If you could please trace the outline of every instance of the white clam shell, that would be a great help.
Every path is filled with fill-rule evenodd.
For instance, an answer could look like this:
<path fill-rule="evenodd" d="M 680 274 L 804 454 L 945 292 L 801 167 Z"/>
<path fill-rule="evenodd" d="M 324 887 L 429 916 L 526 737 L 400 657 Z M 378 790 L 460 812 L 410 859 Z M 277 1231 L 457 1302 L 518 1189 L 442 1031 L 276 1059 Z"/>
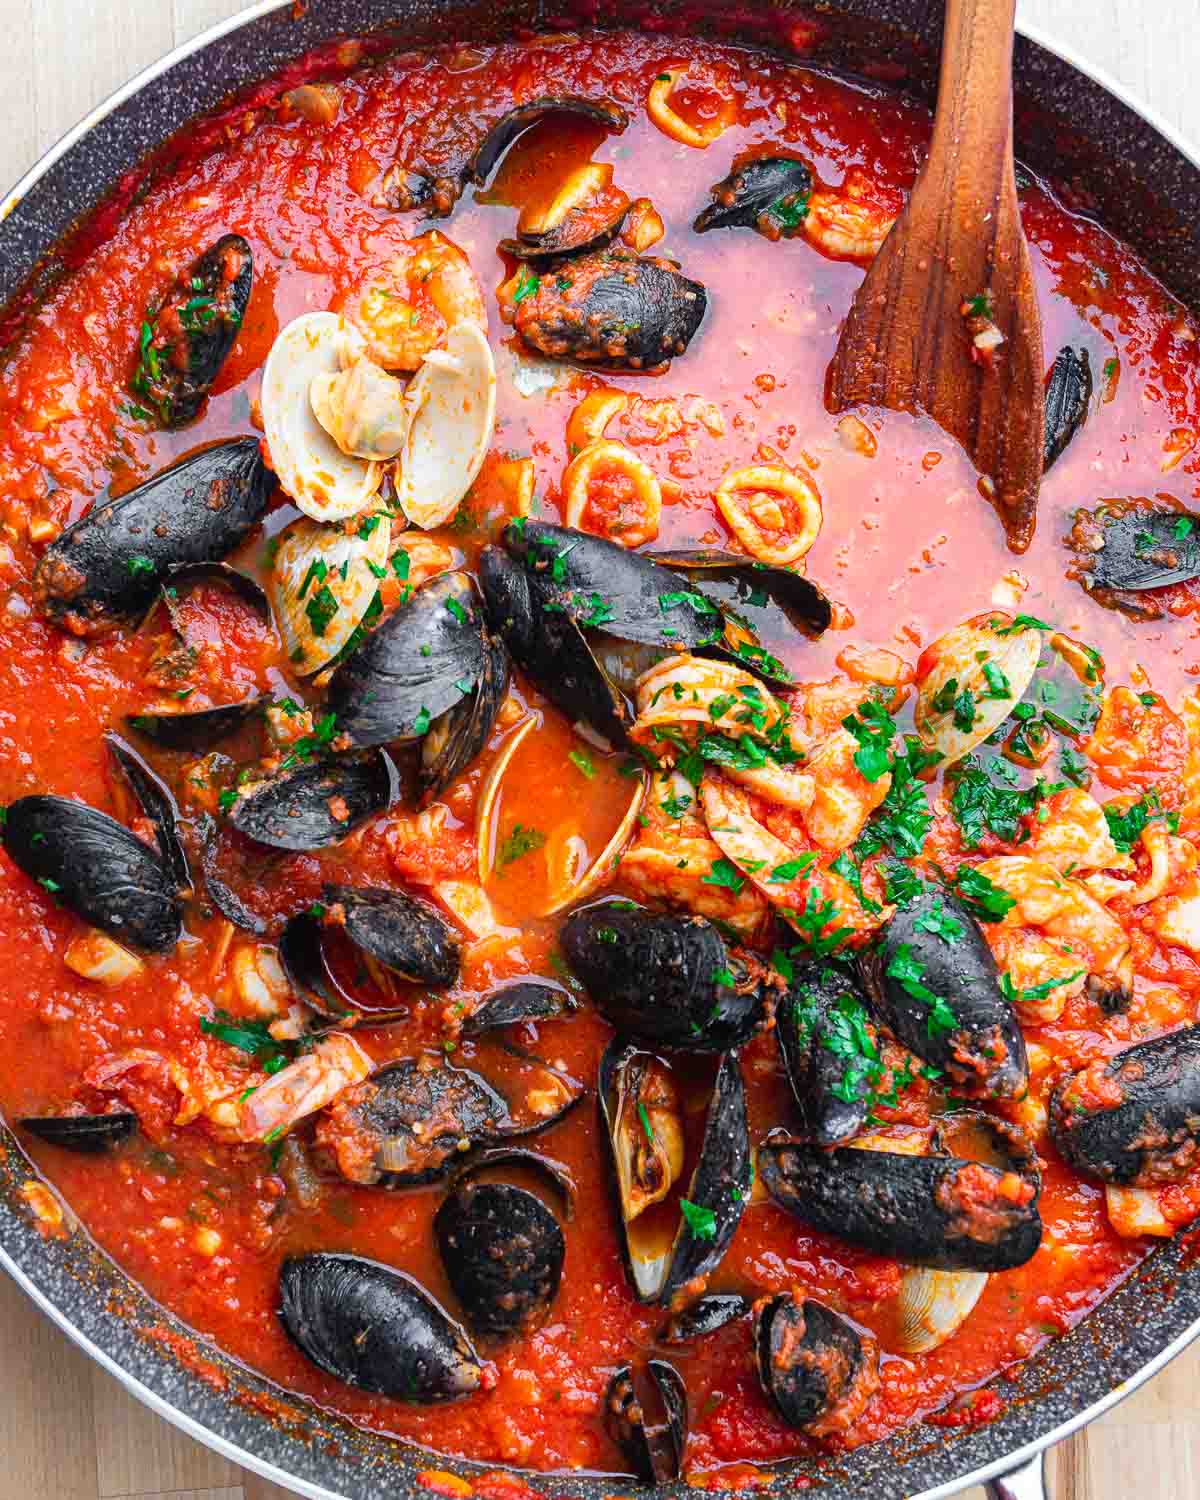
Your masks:
<path fill-rule="evenodd" d="M 896 1307 L 897 1349 L 905 1353 L 922 1353 L 931 1351 L 945 1342 L 961 1327 L 976 1305 L 989 1279 L 988 1273 L 961 1270 L 951 1271 L 912 1266 L 905 1271 Z"/>
<path fill-rule="evenodd" d="M 947 766 L 963 758 L 1002 724 L 1027 692 L 1040 656 L 1042 639 L 1039 629 L 1014 627 L 1005 614 L 995 612 L 972 619 L 944 634 L 921 654 L 932 663 L 919 685 L 915 716 L 916 729 L 924 743 L 941 753 Z M 962 727 L 969 713 L 974 717 L 970 728 Z M 964 693 L 971 697 L 958 709 Z"/>
<path fill-rule="evenodd" d="M 347 331 L 344 322 L 334 313 L 307 313 L 286 326 L 273 343 L 263 371 L 261 405 L 265 434 L 272 465 L 282 487 L 304 514 L 320 522 L 350 518 L 366 508 L 379 487 L 383 472 L 380 464 L 344 454 L 315 417 L 310 397 L 315 378 L 339 374 Z"/>
<path fill-rule="evenodd" d="M 485 335 L 473 322 L 459 321 L 448 329 L 444 346 L 429 352 L 406 390 L 405 403 L 409 411 L 408 433 L 398 464 L 397 493 L 400 506 L 412 524 L 428 530 L 444 524 L 452 517 L 480 469 L 492 437 L 495 420 L 496 378 L 494 361 Z"/>
<path fill-rule="evenodd" d="M 351 532 L 306 519 L 297 520 L 280 537 L 270 580 L 270 594 L 291 667 L 299 675 L 310 675 L 332 661 L 343 649 L 370 606 L 380 584 L 374 570 L 387 567 L 390 544 L 390 521 L 379 515 Z M 322 608 L 320 589 L 327 588 L 338 608 Z"/>

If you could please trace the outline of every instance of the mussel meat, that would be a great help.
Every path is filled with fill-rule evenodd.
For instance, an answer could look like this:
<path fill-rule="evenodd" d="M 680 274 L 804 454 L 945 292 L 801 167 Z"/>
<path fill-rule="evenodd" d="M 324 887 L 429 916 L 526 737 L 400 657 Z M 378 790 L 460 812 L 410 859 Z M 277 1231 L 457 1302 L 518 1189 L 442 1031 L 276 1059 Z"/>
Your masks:
<path fill-rule="evenodd" d="M 602 1015 L 626 1038 L 650 1045 L 705 1052 L 722 1052 L 744 1043 L 758 1030 L 766 1016 L 767 999 L 762 967 L 754 960 L 729 948 L 715 926 L 703 917 L 652 913 L 626 900 L 609 900 L 573 912 L 560 932 L 564 955 Z"/>
<path fill-rule="evenodd" d="M 1149 621 L 1161 618 L 1165 608 L 1153 591 L 1200 578 L 1200 518 L 1190 512 L 1157 506 L 1148 501 L 1113 501 L 1106 502 L 1094 511 L 1078 510 L 1068 543 L 1081 559 L 1075 576 L 1088 593 L 1103 606 L 1118 609 L 1135 620 Z"/>
<path fill-rule="evenodd" d="M 607 1432 L 630 1464 L 634 1475 L 648 1485 L 670 1483 L 679 1477 L 687 1438 L 688 1414 L 686 1390 L 682 1379 L 671 1363 L 651 1358 L 640 1376 L 645 1396 L 639 1397 L 633 1367 L 627 1364 L 618 1368 L 608 1385 L 604 1406 L 604 1421 Z"/>
<path fill-rule="evenodd" d="M 265 512 L 271 481 L 255 437 L 246 437 L 215 444 L 184 458 L 120 498 L 98 503 L 48 548 L 34 574 L 34 599 L 42 614 L 82 637 L 98 634 L 141 614 L 150 605 L 173 564 L 213 561 L 228 555 L 246 538 Z"/>
<path fill-rule="evenodd" d="M 286 1259 L 280 1275 L 281 1319 L 285 1331 L 307 1357 L 327 1373 L 351 1386 L 401 1400 L 429 1403 L 458 1399 L 480 1389 L 484 1368 L 465 1333 L 413 1279 L 386 1265 L 349 1254 L 317 1253 Z"/>
<path fill-rule="evenodd" d="M 1200 1026 L 1187 1026 L 1093 1062 L 1058 1085 L 1050 1100 L 1050 1132 L 1060 1156 L 1079 1172 L 1105 1182 L 1132 1187 L 1149 1187 L 1179 1181 L 1192 1171 L 1200 1155 Z"/>
<path fill-rule="evenodd" d="M 1048 471 L 1085 421 L 1093 392 L 1093 381 L 1088 350 L 1065 346 L 1056 356 L 1046 381 L 1045 404 L 1044 471 Z"/>
<path fill-rule="evenodd" d="M 864 1338 L 843 1317 L 821 1303 L 782 1292 L 756 1309 L 754 1336 L 755 1359 L 762 1389 L 783 1423 L 818 1439 L 843 1434 L 855 1424 L 879 1387 L 878 1349 L 873 1340 Z"/>
<path fill-rule="evenodd" d="M 142 324 L 137 366 L 130 387 L 139 400 L 151 404 L 165 427 L 177 428 L 193 420 L 205 400 L 237 337 L 250 299 L 254 261 L 249 243 L 239 234 L 225 234 L 184 271 L 149 321 Z"/>
<path fill-rule="evenodd" d="M 177 883 L 160 856 L 119 822 L 85 803 L 54 795 L 29 795 L 9 804 L 2 834 L 4 849 L 18 866 L 78 916 L 123 943 L 143 951 L 164 952 L 174 947 L 182 932 L 182 910 Z"/>
<path fill-rule="evenodd" d="M 261 781 L 247 783 L 238 789 L 238 798 L 229 815 L 232 826 L 256 842 L 284 851 L 310 851 L 336 844 L 373 815 L 389 807 L 398 797 L 399 781 L 395 765 L 385 751 L 377 750 L 311 762 Z"/>
<path fill-rule="evenodd" d="M 657 1338 L 659 1343 L 670 1345 L 684 1345 L 709 1336 L 745 1316 L 751 1309 L 752 1303 L 748 1297 L 735 1293 L 711 1293 L 703 1295 L 671 1315 L 659 1331 Z"/>
<path fill-rule="evenodd" d="M 132 1112 L 120 1111 L 101 1115 L 86 1114 L 24 1117 L 19 1120 L 20 1125 L 45 1142 L 77 1153 L 98 1154 L 118 1144 L 129 1137 L 137 1129 L 138 1117 Z"/>
<path fill-rule="evenodd" d="M 1012 1005 L 1002 993 L 997 965 L 977 919 L 955 895 L 926 888 L 892 916 L 877 944 L 863 953 L 859 965 L 875 1013 L 905 1047 L 927 1063 L 943 1070 L 957 1091 L 1001 1098 L 1016 1098 L 1025 1088 L 1029 1070 L 1024 1039 Z"/>
<path fill-rule="evenodd" d="M 527 345 L 546 356 L 609 368 L 658 373 L 668 368 L 672 358 L 684 353 L 700 325 L 708 303 L 704 286 L 683 276 L 669 260 L 639 256 L 610 245 L 561 262 L 551 261 L 541 276 L 523 265 L 510 297 L 512 325 Z"/>
<path fill-rule="evenodd" d="M 713 203 L 699 214 L 692 226 L 695 232 L 734 227 L 752 227 L 772 241 L 799 227 L 805 215 L 813 184 L 812 172 L 804 161 L 794 158 L 775 156 L 759 156 L 735 165 L 728 175 L 711 189 Z"/>

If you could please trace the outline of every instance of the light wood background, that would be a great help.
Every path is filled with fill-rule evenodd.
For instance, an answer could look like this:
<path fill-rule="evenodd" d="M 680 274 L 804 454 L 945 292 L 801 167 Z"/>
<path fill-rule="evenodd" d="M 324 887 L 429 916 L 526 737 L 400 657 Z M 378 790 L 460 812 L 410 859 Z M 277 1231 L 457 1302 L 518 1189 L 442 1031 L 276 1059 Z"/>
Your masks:
<path fill-rule="evenodd" d="M 0 1500 L 105 1500 L 133 1496 L 156 1500 L 277 1500 L 286 1494 L 187 1439 L 127 1396 L 112 1378 L 91 1364 L 0 1274 Z M 5 186 L 84 113 L 137 70 L 205 27 L 243 8 L 239 0 L 0 0 L 0 179 Z M 1193 1350 L 1141 1392 L 1053 1456 L 1051 1470 L 1053 1500 L 1193 1500 L 1200 1495 L 1200 1350 Z M 1200 140 L 1200 90 L 1195 83 L 1200 0 L 1018 0 L 1019 15 L 1110 72 L 1194 140 Z M 982 1500 L 982 1491 L 973 1490 L 963 1500 Z"/>

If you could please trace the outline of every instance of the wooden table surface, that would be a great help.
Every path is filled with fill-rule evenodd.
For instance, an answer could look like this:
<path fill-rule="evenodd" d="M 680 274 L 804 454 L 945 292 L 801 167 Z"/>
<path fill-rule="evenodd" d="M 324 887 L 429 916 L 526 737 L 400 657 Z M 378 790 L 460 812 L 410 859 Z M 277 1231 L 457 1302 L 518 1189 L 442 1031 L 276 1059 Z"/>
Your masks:
<path fill-rule="evenodd" d="M 4 1276 L 0 1276 L 0 1500 L 111 1500 L 132 1495 L 157 1500 L 274 1500 L 287 1494 L 196 1444 L 137 1403 L 71 1345 Z M 243 8 L 239 0 L 0 0 L 0 179 L 8 184 L 79 117 L 140 68 L 203 28 Z M 1200 1352 L 1197 1347 L 1101 1422 L 1067 1444 L 1051 1460 L 1053 1500 L 1191 1500 L 1200 1495 Z M 1200 140 L 1200 93 L 1194 76 L 1200 0 L 1018 0 L 1019 18 L 1046 30 L 1084 58 L 1104 68 L 1194 140 Z M 972 1489 L 963 1500 L 982 1500 L 982 1491 Z"/>

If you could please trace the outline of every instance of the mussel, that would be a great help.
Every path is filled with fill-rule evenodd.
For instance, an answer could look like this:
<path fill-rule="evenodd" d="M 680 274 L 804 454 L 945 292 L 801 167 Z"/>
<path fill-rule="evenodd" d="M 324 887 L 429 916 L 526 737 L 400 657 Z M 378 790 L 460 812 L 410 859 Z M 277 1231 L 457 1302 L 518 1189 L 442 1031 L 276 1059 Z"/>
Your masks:
<path fill-rule="evenodd" d="M 21 1126 L 45 1142 L 77 1153 L 97 1154 L 107 1150 L 128 1138 L 137 1129 L 138 1117 L 131 1112 L 120 1111 L 101 1115 L 86 1114 L 24 1117 L 20 1119 Z"/>
<path fill-rule="evenodd" d="M 754 1334 L 755 1361 L 761 1385 L 774 1410 L 785 1424 L 818 1439 L 846 1433 L 857 1422 L 879 1386 L 878 1350 L 873 1340 L 863 1338 L 853 1326 L 833 1310 L 816 1301 L 785 1293 L 772 1297 L 756 1310 Z"/>
<path fill-rule="evenodd" d="M 680 1204 L 680 1220 L 668 1219 L 655 1206 L 667 1202 L 684 1166 L 683 1128 L 678 1098 L 668 1068 L 661 1060 L 617 1040 L 610 1045 L 601 1061 L 598 1083 L 600 1117 L 609 1156 L 619 1239 L 630 1284 L 640 1300 L 669 1306 L 682 1294 L 694 1295 L 725 1254 L 749 1197 L 752 1173 L 743 1084 L 735 1054 L 727 1053 L 719 1064 L 707 1113 L 699 1158 Z"/>
<path fill-rule="evenodd" d="M 1093 1062 L 1058 1085 L 1050 1100 L 1050 1134 L 1060 1155 L 1077 1171 L 1105 1182 L 1134 1187 L 1147 1187 L 1179 1181 L 1193 1169 L 1200 1155 L 1200 1026 L 1187 1026 Z"/>
<path fill-rule="evenodd" d="M 649 1045 L 703 1052 L 723 1052 L 750 1039 L 766 1018 L 767 998 L 762 966 L 728 947 L 716 927 L 705 918 L 673 914 L 654 914 L 626 900 L 607 900 L 571 913 L 559 936 L 566 961 L 584 985 L 597 1009 L 624 1037 Z"/>
<path fill-rule="evenodd" d="M 609 100 L 593 100 L 575 96 L 541 96 L 510 109 L 490 127 L 467 163 L 463 174 L 465 178 L 479 186 L 485 185 L 491 174 L 509 148 L 523 132 L 551 114 L 568 114 L 603 127 L 607 131 L 619 134 L 628 126 L 629 117 L 625 110 Z"/>
<path fill-rule="evenodd" d="M 868 1048 L 879 1049 L 867 1022 L 866 1000 L 856 976 L 850 969 L 830 961 L 815 961 L 797 967 L 787 992 L 776 1010 L 776 1036 L 783 1065 L 803 1126 L 803 1139 L 820 1146 L 833 1146 L 852 1138 L 864 1127 L 871 1098 L 871 1082 L 864 1064 L 870 1055 Z"/>
<path fill-rule="evenodd" d="M 523 266 L 511 295 L 513 327 L 528 346 L 553 359 L 567 358 L 584 364 L 654 373 L 667 369 L 672 358 L 684 353 L 700 325 L 708 303 L 704 286 L 683 276 L 669 260 L 639 256 L 610 245 L 560 262 L 552 260 L 540 276 Z"/>
<path fill-rule="evenodd" d="M 666 1361 L 651 1358 L 639 1375 L 643 1393 L 639 1396 L 633 1367 L 627 1363 L 616 1370 L 607 1388 L 604 1405 L 604 1421 L 607 1432 L 630 1465 L 635 1476 L 648 1485 L 669 1483 L 679 1477 L 687 1437 L 688 1413 L 686 1389 L 679 1373 Z"/>
<path fill-rule="evenodd" d="M 113 732 L 104 735 L 104 742 L 126 784 L 146 817 L 153 826 L 160 856 L 168 874 L 180 894 L 191 892 L 192 883 L 189 862 L 179 834 L 179 810 L 171 791 L 131 746 Z"/>
<path fill-rule="evenodd" d="M 701 1296 L 670 1316 L 659 1331 L 657 1337 L 659 1343 L 670 1345 L 684 1345 L 709 1336 L 743 1317 L 750 1311 L 752 1304 L 749 1298 L 737 1293 L 710 1293 Z"/>
<path fill-rule="evenodd" d="M 318 1253 L 286 1259 L 280 1275 L 281 1319 L 286 1332 L 308 1358 L 333 1377 L 358 1388 L 402 1400 L 423 1403 L 447 1401 L 469 1395 L 480 1388 L 484 1368 L 465 1333 L 413 1279 L 386 1265 L 348 1254 Z"/>
<path fill-rule="evenodd" d="M 446 922 L 434 909 L 401 891 L 380 888 L 327 885 L 323 889 L 319 912 L 309 908 L 290 917 L 280 940 L 280 957 L 294 990 L 320 1014 L 336 1017 L 363 1011 L 355 996 L 344 991 L 330 972 L 322 939 L 323 929 L 340 931 L 357 952 L 386 971 L 409 982 L 442 989 L 454 983 L 459 974 L 460 946 Z"/>
<path fill-rule="evenodd" d="M 571 172 L 548 202 L 524 206 L 518 221 L 518 238 L 501 240 L 499 250 L 519 260 L 541 260 L 584 253 L 608 242 L 620 231 L 631 207 L 629 197 L 613 184 L 612 165 L 589 162 Z"/>
<path fill-rule="evenodd" d="M 1081 560 L 1074 575 L 1096 602 L 1122 611 L 1133 619 L 1147 621 L 1161 618 L 1165 608 L 1153 591 L 1200 578 L 1200 517 L 1189 512 L 1157 506 L 1149 502 L 1112 500 L 1092 511 L 1078 510 L 1068 541 Z"/>
<path fill-rule="evenodd" d="M 264 780 L 248 782 L 238 789 L 238 797 L 228 817 L 234 828 L 259 843 L 285 851 L 311 851 L 338 843 L 368 818 L 392 805 L 398 795 L 399 781 L 395 765 L 387 754 L 379 749 L 309 762 Z"/>
<path fill-rule="evenodd" d="M 758 1148 L 758 1174 L 774 1202 L 809 1226 L 872 1252 L 919 1265 L 949 1270 L 1000 1271 L 1026 1264 L 1041 1244 L 1042 1225 L 1037 1206 L 1040 1184 L 1033 1156 L 1015 1157 L 1007 1168 L 949 1155 L 910 1155 L 888 1150 L 847 1147 L 827 1151 L 795 1143 L 768 1141 Z"/>
<path fill-rule="evenodd" d="M 164 952 L 174 947 L 182 932 L 182 908 L 176 880 L 160 856 L 119 822 L 85 803 L 54 795 L 29 795 L 9 805 L 3 827 L 3 847 L 18 866 L 82 919 L 125 944 L 145 951 Z"/>
<path fill-rule="evenodd" d="M 434 1234 L 445 1271 L 474 1336 L 491 1345 L 530 1334 L 545 1320 L 557 1295 L 565 1256 L 565 1242 L 558 1216 L 541 1194 L 510 1180 L 480 1180 L 479 1172 L 515 1165 L 504 1152 L 484 1153 L 477 1167 L 469 1167 L 457 1174 L 434 1219 Z M 548 1179 L 559 1192 L 563 1187 L 552 1172 Z M 530 1161 L 524 1153 L 514 1153 L 518 1163 Z"/>
<path fill-rule="evenodd" d="M 433 579 L 375 629 L 335 672 L 329 684 L 327 707 L 335 714 L 339 731 L 358 747 L 421 741 L 420 782 L 425 791 L 438 791 L 469 765 L 485 744 L 506 691 L 508 679 L 508 651 L 486 629 L 474 584 L 466 573 L 456 570 Z"/>
<path fill-rule="evenodd" d="M 502 986 L 490 994 L 482 1004 L 464 1019 L 460 1034 L 464 1039 L 477 1037 L 488 1031 L 532 1021 L 536 1022 L 553 1019 L 577 1009 L 577 1002 L 562 986 L 545 981 L 518 980 Z"/>
<path fill-rule="evenodd" d="M 1045 404 L 1044 471 L 1048 471 L 1085 421 L 1093 391 L 1093 381 L 1088 350 L 1065 346 L 1056 356 L 1046 381 Z"/>
<path fill-rule="evenodd" d="M 957 1091 L 1003 1098 L 1015 1098 L 1024 1090 L 1029 1073 L 1024 1039 L 1012 1005 L 1001 991 L 998 969 L 978 921 L 958 898 L 948 892 L 925 888 L 891 918 L 877 944 L 863 953 L 859 966 L 875 1012 L 901 1043 L 923 1061 L 943 1070 Z"/>
<path fill-rule="evenodd" d="M 140 614 L 149 606 L 172 565 L 221 559 L 243 542 L 264 513 L 271 483 L 256 437 L 243 437 L 209 446 L 181 460 L 118 499 L 101 502 L 61 534 L 41 558 L 34 575 L 34 599 L 42 614 L 78 635 L 95 635 Z"/>
<path fill-rule="evenodd" d="M 711 189 L 713 203 L 699 214 L 692 226 L 695 232 L 734 227 L 750 227 L 773 241 L 802 223 L 813 184 L 812 172 L 804 161 L 794 158 L 775 156 L 759 156 L 744 161 Z"/>
<path fill-rule="evenodd" d="M 130 387 L 139 400 L 151 404 L 165 427 L 176 428 L 186 424 L 197 415 L 236 339 L 249 302 L 253 272 L 252 248 L 240 234 L 225 234 L 184 271 L 151 318 L 142 324 L 137 366 Z"/>
<path fill-rule="evenodd" d="M 261 715 L 269 700 L 265 695 L 253 694 L 238 702 L 191 710 L 148 711 L 128 716 L 125 722 L 132 729 L 166 749 L 174 750 L 203 751 L 236 733 L 256 717 Z"/>

